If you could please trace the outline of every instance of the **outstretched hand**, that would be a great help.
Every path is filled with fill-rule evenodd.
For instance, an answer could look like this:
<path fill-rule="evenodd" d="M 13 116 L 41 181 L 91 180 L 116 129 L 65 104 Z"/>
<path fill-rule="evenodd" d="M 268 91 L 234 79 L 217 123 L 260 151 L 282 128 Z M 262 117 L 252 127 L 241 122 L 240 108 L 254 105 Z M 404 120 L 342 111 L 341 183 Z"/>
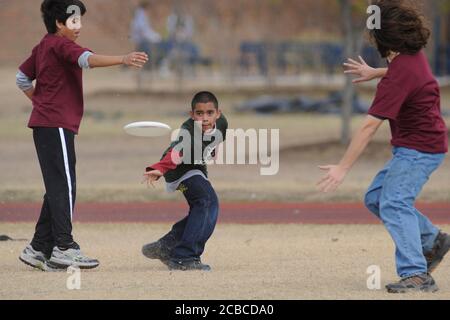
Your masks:
<path fill-rule="evenodd" d="M 143 179 L 142 183 L 146 182 L 147 184 L 147 186 L 152 185 L 154 187 L 155 187 L 153 183 L 154 182 L 159 180 L 163 175 L 159 170 L 154 170 L 146 172 L 142 175 L 144 176 L 144 181 Z"/>
<path fill-rule="evenodd" d="M 343 65 L 348 69 L 343 72 L 346 74 L 350 74 L 358 76 L 359 77 L 355 79 L 351 82 L 355 83 L 359 83 L 363 82 L 370 81 L 378 77 L 378 74 L 377 69 L 370 67 L 364 60 L 360 55 L 359 58 L 360 62 L 354 60 L 350 58 L 348 59 L 348 63 L 344 63 Z"/>
<path fill-rule="evenodd" d="M 141 68 L 143 67 L 145 63 L 147 63 L 149 59 L 147 54 L 144 52 L 133 52 L 123 57 L 123 64 L 129 66 L 138 67 L 136 68 Z"/>
<path fill-rule="evenodd" d="M 326 166 L 319 166 L 320 169 L 327 172 L 325 176 L 317 183 L 317 185 L 320 191 L 326 193 L 330 192 L 334 192 L 343 182 L 348 171 L 340 166 L 336 165 L 328 165 Z"/>

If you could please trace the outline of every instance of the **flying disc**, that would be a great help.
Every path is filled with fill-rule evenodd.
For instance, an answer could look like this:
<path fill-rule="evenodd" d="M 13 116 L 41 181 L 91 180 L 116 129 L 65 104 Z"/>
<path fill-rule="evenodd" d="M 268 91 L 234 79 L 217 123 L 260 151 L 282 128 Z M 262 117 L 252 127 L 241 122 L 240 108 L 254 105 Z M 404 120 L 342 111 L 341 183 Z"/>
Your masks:
<path fill-rule="evenodd" d="M 163 136 L 169 133 L 172 129 L 166 124 L 158 122 L 142 121 L 144 122 L 134 122 L 129 124 L 124 127 L 125 132 L 130 135 L 141 137 L 156 137 Z"/>

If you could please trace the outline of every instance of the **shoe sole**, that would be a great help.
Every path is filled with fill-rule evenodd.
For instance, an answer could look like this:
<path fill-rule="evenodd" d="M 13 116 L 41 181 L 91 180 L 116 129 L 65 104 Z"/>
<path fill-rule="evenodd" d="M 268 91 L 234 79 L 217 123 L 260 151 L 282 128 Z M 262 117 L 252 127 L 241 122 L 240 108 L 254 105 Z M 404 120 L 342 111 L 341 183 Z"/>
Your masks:
<path fill-rule="evenodd" d="M 161 253 L 162 250 L 157 249 L 157 250 L 146 249 L 144 246 L 142 249 L 142 254 L 146 257 L 150 259 L 168 260 L 168 254 L 166 255 Z"/>
<path fill-rule="evenodd" d="M 162 262 L 168 267 L 169 271 L 197 271 L 210 272 L 211 270 L 211 268 L 205 269 L 191 268 L 184 266 L 179 266 L 181 265 L 172 266 L 174 265 L 169 262 L 171 261 L 165 261 L 167 262 Z"/>
<path fill-rule="evenodd" d="M 161 257 L 151 256 L 144 254 L 145 257 L 153 260 L 160 260 L 161 263 L 167 266 L 168 266 L 169 260 L 167 259 L 165 259 Z"/>
<path fill-rule="evenodd" d="M 443 260 L 445 256 L 450 250 L 450 239 L 447 238 L 447 240 L 444 246 L 444 248 L 441 252 L 437 253 L 437 258 L 431 266 L 430 264 L 429 270 L 428 268 L 429 272 L 430 273 L 434 272 L 441 263 Z"/>
<path fill-rule="evenodd" d="M 46 263 L 51 267 L 53 267 L 59 269 L 66 269 L 70 267 L 75 267 L 83 270 L 87 270 L 97 268 L 99 265 L 99 263 L 85 264 L 74 263 L 66 264 L 68 263 L 52 260 L 50 260 Z"/>
<path fill-rule="evenodd" d="M 395 290 L 388 287 L 386 287 L 388 293 L 395 294 L 404 294 L 414 292 L 434 293 L 438 291 L 439 291 L 439 289 L 437 285 L 432 285 L 432 286 L 424 288 L 419 288 L 399 289 L 395 289 Z"/>
<path fill-rule="evenodd" d="M 160 255 L 159 257 L 156 253 L 148 251 L 143 249 L 142 252 L 142 253 L 146 258 L 153 259 L 160 259 Z"/>
<path fill-rule="evenodd" d="M 196 271 L 205 272 L 209 272 L 212 270 L 210 269 L 194 269 L 184 268 L 186 269 L 174 268 L 168 267 L 169 269 L 169 271 L 184 271 L 182 272 L 187 271 L 185 272 L 190 271 Z"/>
<path fill-rule="evenodd" d="M 171 271 L 187 271 L 187 268 L 183 268 L 175 267 L 175 268 L 168 265 L 167 266 L 170 272 Z"/>
<path fill-rule="evenodd" d="M 162 263 L 166 266 L 169 267 L 169 260 L 161 259 L 159 259 L 161 262 Z"/>
<path fill-rule="evenodd" d="M 28 256 L 21 255 L 19 258 L 20 261 L 25 264 L 29 266 L 44 272 L 57 272 L 62 270 L 59 268 L 55 268 L 51 266 L 47 263 L 40 260 L 34 259 Z"/>

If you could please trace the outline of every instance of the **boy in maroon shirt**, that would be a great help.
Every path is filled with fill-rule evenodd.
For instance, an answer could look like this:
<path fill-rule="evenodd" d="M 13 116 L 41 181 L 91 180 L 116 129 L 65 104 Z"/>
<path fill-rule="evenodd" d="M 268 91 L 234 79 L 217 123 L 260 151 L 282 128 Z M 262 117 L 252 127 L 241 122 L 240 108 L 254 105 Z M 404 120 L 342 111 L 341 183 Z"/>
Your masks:
<path fill-rule="evenodd" d="M 75 164 L 76 160 L 74 142 L 83 114 L 82 69 L 120 65 L 134 66 L 140 68 L 148 61 L 146 53 L 133 53 L 123 56 L 104 56 L 95 54 L 90 50 L 79 46 L 76 42 L 81 30 L 81 17 L 87 12 L 84 4 L 78 0 L 44 0 L 41 6 L 42 17 L 48 32 L 33 50 L 31 55 L 20 67 L 16 77 L 18 86 L 32 102 L 33 107 L 28 126 L 33 129 L 33 136 L 46 190 L 43 204 L 32 242 L 21 253 L 20 260 L 26 264 L 45 271 L 73 266 L 85 269 L 96 268 L 99 264 L 98 260 L 89 258 L 82 254 L 79 246 L 72 237 L 72 220 L 75 202 L 76 190 Z M 31 83 L 36 79 L 36 87 Z"/>
<path fill-rule="evenodd" d="M 420 14 L 400 0 L 377 0 L 372 3 L 381 8 L 381 29 L 371 30 L 370 34 L 383 58 L 387 58 L 389 65 L 387 69 L 372 69 L 360 58 L 361 62 L 349 59 L 347 74 L 355 74 L 359 76 L 355 83 L 366 81 L 381 77 L 373 104 L 363 125 L 356 134 L 339 165 L 333 166 L 320 166 L 328 173 L 319 183 L 320 189 L 325 192 L 334 191 L 343 181 L 348 172 L 359 157 L 384 120 L 389 120 L 392 134 L 393 157 L 376 176 L 365 197 L 365 203 L 368 209 L 381 219 L 396 245 L 396 258 L 397 272 L 402 280 L 385 286 L 390 293 L 402 293 L 413 291 L 435 292 L 438 288 L 430 273 L 434 271 L 450 248 L 450 236 L 439 231 L 430 220 L 415 208 L 415 200 L 431 175 L 442 163 L 448 150 L 448 134 L 446 125 L 441 115 L 439 86 L 433 75 L 423 50 L 431 33 L 423 24 Z"/>

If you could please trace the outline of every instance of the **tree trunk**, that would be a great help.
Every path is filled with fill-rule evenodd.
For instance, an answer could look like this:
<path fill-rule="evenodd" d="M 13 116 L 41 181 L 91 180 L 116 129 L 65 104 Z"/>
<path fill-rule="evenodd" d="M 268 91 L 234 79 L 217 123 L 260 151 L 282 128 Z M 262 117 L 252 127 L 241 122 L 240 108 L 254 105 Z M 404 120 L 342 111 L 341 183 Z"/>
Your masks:
<path fill-rule="evenodd" d="M 431 64 L 434 72 L 436 76 L 442 76 L 442 71 L 441 38 L 441 14 L 439 8 L 440 0 L 432 0 L 430 4 L 431 6 L 431 14 L 433 23 L 432 26 L 432 33 L 433 35 L 430 40 L 431 55 Z"/>
<path fill-rule="evenodd" d="M 341 143 L 345 145 L 349 144 L 351 137 L 351 123 L 352 111 L 354 92 L 354 88 L 351 77 L 346 76 L 346 79 L 341 110 L 342 124 L 341 139 Z M 353 56 L 355 47 L 354 38 L 354 32 L 352 26 L 352 15 L 351 0 L 339 0 L 341 9 L 341 15 L 343 24 L 344 44 L 344 52 L 346 58 Z"/>

